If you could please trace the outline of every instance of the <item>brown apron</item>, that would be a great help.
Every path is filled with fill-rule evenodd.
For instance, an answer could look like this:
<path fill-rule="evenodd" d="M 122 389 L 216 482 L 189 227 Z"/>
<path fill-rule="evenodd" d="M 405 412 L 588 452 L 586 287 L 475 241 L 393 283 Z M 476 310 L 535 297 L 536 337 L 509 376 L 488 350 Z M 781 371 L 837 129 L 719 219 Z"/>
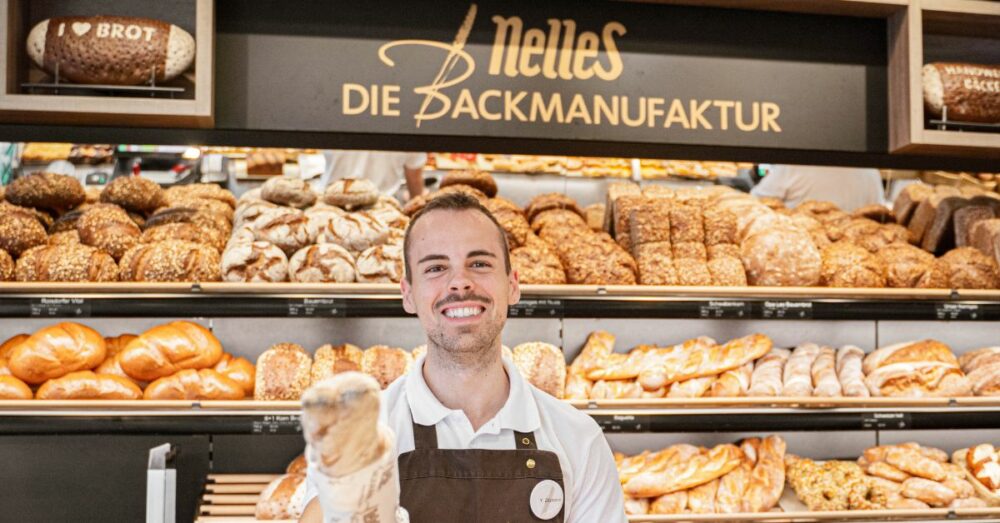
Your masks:
<path fill-rule="evenodd" d="M 435 427 L 413 424 L 415 449 L 398 457 L 401 492 L 401 506 L 407 510 L 412 523 L 437 522 L 471 522 L 494 523 L 543 521 L 534 516 L 530 507 L 530 496 L 537 483 L 547 479 L 557 482 L 565 493 L 559 461 L 556 453 L 537 450 L 534 433 L 515 432 L 517 450 L 446 450 L 438 448 Z M 563 506 L 556 517 L 544 521 L 563 523 L 565 510 Z"/>

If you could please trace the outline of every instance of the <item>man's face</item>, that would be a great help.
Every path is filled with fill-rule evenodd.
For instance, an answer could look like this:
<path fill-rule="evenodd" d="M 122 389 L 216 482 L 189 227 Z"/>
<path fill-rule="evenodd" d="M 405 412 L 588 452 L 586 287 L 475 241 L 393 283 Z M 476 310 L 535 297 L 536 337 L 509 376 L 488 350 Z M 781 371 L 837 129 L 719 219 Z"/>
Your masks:
<path fill-rule="evenodd" d="M 496 226 L 480 212 L 471 210 L 437 210 L 421 217 L 410 232 L 408 259 L 412 282 L 401 282 L 404 308 L 408 313 L 416 313 L 431 342 L 441 349 L 456 354 L 489 351 L 497 344 L 506 319 L 508 306 L 517 302 L 520 296 L 516 273 L 507 274 L 504 265 L 504 248 Z"/>

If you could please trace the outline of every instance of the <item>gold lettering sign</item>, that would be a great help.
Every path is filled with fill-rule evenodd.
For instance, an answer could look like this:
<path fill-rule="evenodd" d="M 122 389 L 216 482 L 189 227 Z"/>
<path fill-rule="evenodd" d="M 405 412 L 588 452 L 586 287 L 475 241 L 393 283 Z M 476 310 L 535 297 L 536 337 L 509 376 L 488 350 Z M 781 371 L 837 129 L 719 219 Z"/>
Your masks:
<path fill-rule="evenodd" d="M 582 28 L 572 19 L 549 18 L 542 27 L 531 27 L 519 16 L 494 15 L 489 18 L 494 34 L 485 73 L 491 78 L 540 78 L 567 83 L 567 90 L 548 92 L 491 88 L 476 92 L 460 85 L 477 71 L 476 61 L 465 48 L 477 15 L 477 5 L 472 3 L 452 42 L 412 39 L 397 40 L 381 45 L 377 57 L 387 67 L 396 67 L 395 50 L 404 47 L 423 48 L 443 56 L 443 60 L 431 82 L 411 89 L 421 104 L 412 117 L 417 128 L 424 122 L 442 119 L 620 127 L 752 133 L 780 133 L 781 107 L 772 101 L 749 100 L 686 99 L 631 95 L 623 93 L 595 94 L 574 93 L 571 88 L 581 82 L 600 82 L 612 90 L 625 69 L 618 42 L 628 32 L 621 22 L 610 21 L 598 28 Z M 400 102 L 403 91 L 399 85 L 367 85 L 343 83 L 341 97 L 341 114 L 347 116 L 401 117 Z"/>

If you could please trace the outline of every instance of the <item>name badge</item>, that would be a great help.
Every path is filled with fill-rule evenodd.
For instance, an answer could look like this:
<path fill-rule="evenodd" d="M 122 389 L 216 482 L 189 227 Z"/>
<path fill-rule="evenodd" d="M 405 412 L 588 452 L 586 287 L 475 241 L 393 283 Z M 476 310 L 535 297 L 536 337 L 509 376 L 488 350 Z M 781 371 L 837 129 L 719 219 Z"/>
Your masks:
<path fill-rule="evenodd" d="M 563 507 L 564 499 L 563 491 L 560 485 L 556 482 L 552 480 L 543 480 L 536 485 L 533 489 L 530 496 L 530 506 L 533 514 L 538 518 L 542 520 L 548 520 L 557 516 Z"/>

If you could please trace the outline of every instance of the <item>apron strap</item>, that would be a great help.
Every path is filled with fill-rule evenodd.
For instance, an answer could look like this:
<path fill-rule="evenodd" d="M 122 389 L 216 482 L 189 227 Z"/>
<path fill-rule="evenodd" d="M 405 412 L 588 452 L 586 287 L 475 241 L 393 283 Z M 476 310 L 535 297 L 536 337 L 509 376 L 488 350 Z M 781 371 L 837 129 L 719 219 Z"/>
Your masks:
<path fill-rule="evenodd" d="M 537 450 L 537 443 L 534 433 L 525 433 L 516 431 L 514 432 L 516 447 L 517 450 Z"/>
<path fill-rule="evenodd" d="M 413 422 L 414 445 L 416 450 L 434 450 L 438 449 L 436 426 L 427 426 L 418 424 Z"/>

